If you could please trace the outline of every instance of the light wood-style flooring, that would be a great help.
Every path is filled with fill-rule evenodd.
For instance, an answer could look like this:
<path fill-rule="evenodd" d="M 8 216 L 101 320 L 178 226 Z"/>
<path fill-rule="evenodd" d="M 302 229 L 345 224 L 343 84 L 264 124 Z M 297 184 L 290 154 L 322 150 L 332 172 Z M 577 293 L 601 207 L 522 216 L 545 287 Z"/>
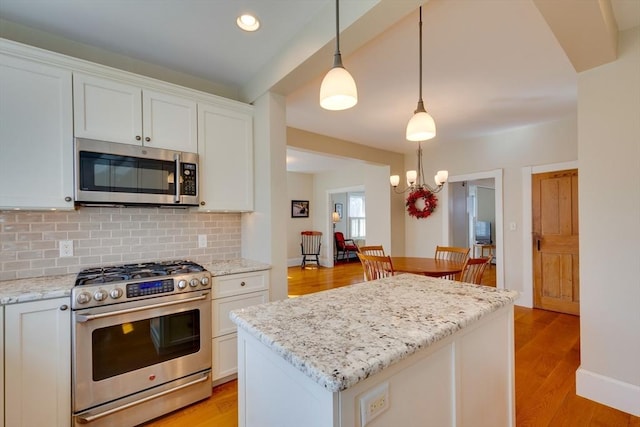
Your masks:
<path fill-rule="evenodd" d="M 636 417 L 580 397 L 575 394 L 575 373 L 580 363 L 580 345 L 579 318 L 575 316 L 515 306 L 516 403 L 516 422 L 518 427 L 587 427 L 640 427 L 640 418 Z M 157 419 L 144 425 L 151 427 L 237 427 L 237 382 L 233 381 L 214 388 L 212 397 L 206 400 Z M 332 269 L 292 267 L 288 269 L 289 293 L 291 297 L 361 282 L 363 277 L 360 263 L 352 262 Z M 482 282 L 495 287 L 495 267 L 486 270 Z"/>

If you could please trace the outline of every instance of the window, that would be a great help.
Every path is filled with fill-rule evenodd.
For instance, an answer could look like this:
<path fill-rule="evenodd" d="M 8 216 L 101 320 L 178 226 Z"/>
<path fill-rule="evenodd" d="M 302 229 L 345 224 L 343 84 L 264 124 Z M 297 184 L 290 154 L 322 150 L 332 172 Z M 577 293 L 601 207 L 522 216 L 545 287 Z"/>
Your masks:
<path fill-rule="evenodd" d="M 348 207 L 349 229 L 349 238 L 354 239 L 359 239 L 364 240 L 366 236 L 366 225 L 365 202 L 365 197 L 364 193 L 348 193 Z"/>

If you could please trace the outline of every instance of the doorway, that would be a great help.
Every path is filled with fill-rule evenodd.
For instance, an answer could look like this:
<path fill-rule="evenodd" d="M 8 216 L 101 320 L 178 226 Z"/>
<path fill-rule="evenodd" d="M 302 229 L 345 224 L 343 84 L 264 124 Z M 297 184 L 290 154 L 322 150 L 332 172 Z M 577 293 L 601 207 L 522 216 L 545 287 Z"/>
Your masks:
<path fill-rule="evenodd" d="M 482 256 L 481 250 L 474 246 L 476 234 L 475 225 L 479 219 L 477 188 L 481 188 L 480 193 L 490 191 L 491 197 L 484 197 L 480 211 L 487 211 L 487 200 L 492 200 L 491 219 L 484 222 L 491 222 L 491 236 L 492 254 L 495 258 L 496 276 L 496 286 L 504 289 L 503 236 L 503 202 L 502 169 L 490 171 L 449 177 L 448 181 L 447 190 L 442 193 L 443 219 L 443 240 L 447 245 L 470 247 L 472 251 L 470 255 Z M 474 199 L 469 198 L 469 183 L 473 183 L 476 188 L 473 193 Z M 483 217 L 487 212 L 482 212 Z"/>

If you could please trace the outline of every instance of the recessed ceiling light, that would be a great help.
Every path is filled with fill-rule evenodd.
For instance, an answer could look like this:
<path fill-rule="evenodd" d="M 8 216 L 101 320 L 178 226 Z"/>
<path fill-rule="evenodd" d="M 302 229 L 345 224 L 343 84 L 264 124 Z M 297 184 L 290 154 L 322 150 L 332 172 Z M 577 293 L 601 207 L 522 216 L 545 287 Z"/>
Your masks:
<path fill-rule="evenodd" d="M 255 16 L 248 14 L 243 14 L 237 18 L 237 24 L 241 29 L 245 31 L 252 32 L 258 30 L 260 26 L 260 22 Z"/>

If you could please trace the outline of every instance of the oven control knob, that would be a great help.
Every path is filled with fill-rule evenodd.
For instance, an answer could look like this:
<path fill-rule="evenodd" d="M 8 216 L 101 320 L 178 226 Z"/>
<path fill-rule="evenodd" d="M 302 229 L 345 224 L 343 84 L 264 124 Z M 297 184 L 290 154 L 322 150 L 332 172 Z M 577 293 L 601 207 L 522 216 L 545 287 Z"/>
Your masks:
<path fill-rule="evenodd" d="M 199 280 L 194 278 L 190 280 L 189 285 L 192 287 L 196 287 L 198 286 L 200 282 Z"/>
<path fill-rule="evenodd" d="M 209 278 L 207 277 L 202 277 L 200 281 L 200 284 L 201 282 L 202 286 L 206 286 L 205 287 L 209 285 Z"/>
<path fill-rule="evenodd" d="M 181 289 L 185 289 L 187 287 L 187 283 L 186 280 L 180 280 L 178 283 L 178 288 Z"/>
<path fill-rule="evenodd" d="M 96 291 L 93 297 L 97 301 L 101 301 L 105 300 L 108 296 L 108 295 L 107 291 L 101 289 L 97 291 Z"/>
<path fill-rule="evenodd" d="M 90 294 L 87 292 L 82 292 L 77 295 L 76 300 L 79 304 L 85 304 L 91 301 L 91 294 Z"/>
<path fill-rule="evenodd" d="M 116 299 L 120 298 L 123 294 L 123 293 L 122 289 L 118 288 L 113 288 L 109 293 L 112 299 Z"/>

